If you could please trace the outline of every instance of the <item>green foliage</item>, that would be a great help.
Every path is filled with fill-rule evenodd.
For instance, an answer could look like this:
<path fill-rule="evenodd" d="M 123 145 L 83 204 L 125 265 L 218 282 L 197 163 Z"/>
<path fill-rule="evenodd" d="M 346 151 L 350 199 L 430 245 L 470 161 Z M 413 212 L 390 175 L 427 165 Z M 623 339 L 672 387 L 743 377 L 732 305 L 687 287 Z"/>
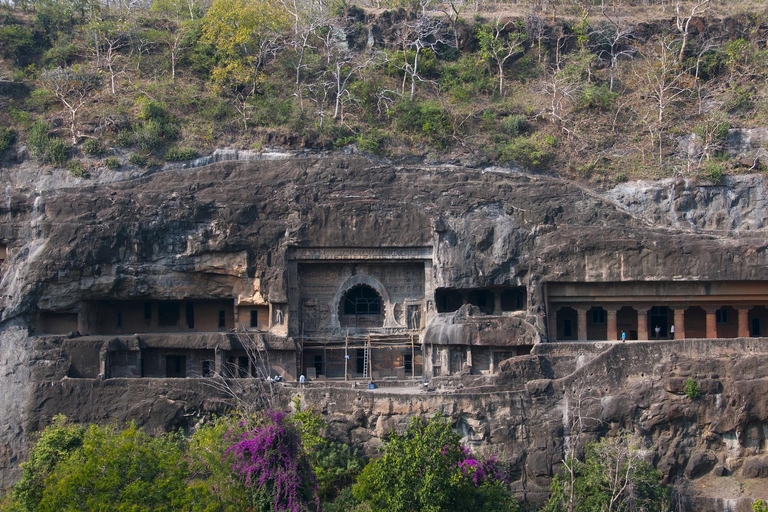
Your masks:
<path fill-rule="evenodd" d="M 544 167 L 554 159 L 554 155 L 552 151 L 556 146 L 557 142 L 555 138 L 550 136 L 542 136 L 539 134 L 534 134 L 529 137 L 519 137 L 498 145 L 499 157 L 500 162 L 513 163 L 534 169 L 540 169 Z"/>
<path fill-rule="evenodd" d="M 650 461 L 650 454 L 640 448 L 638 442 L 626 435 L 613 438 L 605 438 L 586 446 L 584 462 L 571 458 L 568 463 L 573 465 L 575 478 L 572 489 L 574 498 L 573 509 L 577 512 L 601 512 L 609 509 L 618 512 L 628 512 L 637 510 L 670 511 L 671 507 L 668 489 L 659 483 L 664 474 L 652 468 Z M 544 508 L 544 512 L 564 512 L 569 509 L 570 481 L 567 472 L 553 479 L 550 489 L 550 499 Z"/>
<path fill-rule="evenodd" d="M 328 428 L 322 417 L 311 409 L 302 409 L 300 398 L 293 399 L 295 413 L 290 417 L 290 421 L 299 431 L 304 449 L 309 455 L 309 459 L 315 476 L 321 501 L 325 503 L 335 498 L 342 489 L 352 484 L 364 465 L 363 457 L 353 448 L 348 445 L 331 440 L 321 434 Z"/>
<path fill-rule="evenodd" d="M 167 107 L 164 103 L 149 99 L 145 96 L 140 96 L 135 103 L 138 112 L 136 117 L 140 121 L 134 127 L 132 135 L 118 133 L 117 145 L 121 147 L 137 146 L 141 151 L 150 152 L 159 149 L 165 144 L 176 140 L 179 133 L 176 119 L 166 111 Z"/>
<path fill-rule="evenodd" d="M 129 130 L 120 130 L 117 135 L 115 143 L 118 147 L 123 148 L 123 149 L 132 147 L 134 144 L 135 138 L 134 140 L 133 132 Z"/>
<path fill-rule="evenodd" d="M 751 110 L 754 105 L 753 98 L 753 91 L 747 88 L 735 86 L 728 95 L 723 105 L 723 109 L 732 113 L 743 113 Z"/>
<path fill-rule="evenodd" d="M 525 115 L 508 115 L 502 122 L 502 132 L 508 136 L 515 137 L 525 134 L 531 128 Z"/>
<path fill-rule="evenodd" d="M 703 175 L 707 180 L 716 185 L 720 184 L 723 180 L 725 176 L 724 165 L 723 163 L 715 160 L 709 160 L 704 162 L 703 167 Z M 687 388 L 687 381 L 686 383 L 686 390 Z"/>
<path fill-rule="evenodd" d="M 233 473 L 230 457 L 225 456 L 228 437 L 243 432 L 243 423 L 238 417 L 221 417 L 207 423 L 194 434 L 189 442 L 187 454 L 190 474 L 196 477 L 188 484 L 189 502 L 194 503 L 193 512 L 221 511 L 226 512 L 239 512 L 246 509 L 249 498 L 248 492 L 242 481 Z"/>
<path fill-rule="evenodd" d="M 41 512 L 52 512 L 66 510 L 145 511 L 168 512 L 185 508 L 187 496 L 185 492 L 185 478 L 187 474 L 187 464 L 182 455 L 181 445 L 177 440 L 165 436 L 152 438 L 132 424 L 123 431 L 115 427 L 100 427 L 92 424 L 82 437 L 82 445 L 68 457 L 62 459 L 47 478 L 38 509 Z"/>
<path fill-rule="evenodd" d="M 359 134 L 357 138 L 357 145 L 360 150 L 379 156 L 383 155 L 383 146 L 386 140 L 386 134 L 380 130 L 375 129 Z"/>
<path fill-rule="evenodd" d="M 20 509 L 31 512 L 37 510 L 45 491 L 46 480 L 53 472 L 61 460 L 65 460 L 82 445 L 85 429 L 79 426 L 69 424 L 63 415 L 58 415 L 53 418 L 52 422 L 42 433 L 32 449 L 28 460 L 21 465 L 22 471 L 20 478 L 13 490 L 13 497 Z"/>
<path fill-rule="evenodd" d="M 722 47 L 722 53 L 724 56 L 724 62 L 727 67 L 732 68 L 741 62 L 746 62 L 750 48 L 749 42 L 742 38 L 726 42 Z"/>
<path fill-rule="evenodd" d="M 482 94 L 491 94 L 496 90 L 494 79 L 489 75 L 487 66 L 473 54 L 466 54 L 459 57 L 456 61 L 445 64 L 440 71 L 440 85 L 455 101 L 465 104 L 473 102 Z"/>
<path fill-rule="evenodd" d="M 130 155 L 128 160 L 130 164 L 142 167 L 147 165 L 149 159 L 144 155 L 138 153 L 134 153 Z"/>
<path fill-rule="evenodd" d="M 57 165 L 63 165 L 69 158 L 69 146 L 60 139 L 50 137 L 49 133 L 51 128 L 49 123 L 39 120 L 33 125 L 27 137 L 27 144 L 33 156 L 42 162 Z"/>
<path fill-rule="evenodd" d="M 752 512 L 768 512 L 768 504 L 764 501 L 759 499 L 757 500 L 751 504 Z"/>
<path fill-rule="evenodd" d="M 104 147 L 100 140 L 96 139 L 87 139 L 82 145 L 82 149 L 83 153 L 89 156 L 97 157 L 104 153 Z"/>
<path fill-rule="evenodd" d="M 710 116 L 702 122 L 698 124 L 694 127 L 693 132 L 698 138 L 708 144 L 721 145 L 725 143 L 729 135 L 731 124 L 726 116 L 718 112 Z"/>
<path fill-rule="evenodd" d="M 372 512 L 472 512 L 479 510 L 506 511 L 517 510 L 517 504 L 500 482 L 490 479 L 475 487 L 471 478 L 462 470 L 461 462 L 468 453 L 459 445 L 460 437 L 450 426 L 442 415 L 438 414 L 427 422 L 417 416 L 412 419 L 403 435 L 393 434 L 386 440 L 382 457 L 371 462 L 364 468 L 352 492 L 356 499 L 367 504 Z"/>
<path fill-rule="evenodd" d="M 396 104 L 393 115 L 396 129 L 423 137 L 439 148 L 445 148 L 452 131 L 452 126 L 450 118 L 441 105 L 437 102 L 432 101 L 420 102 L 416 100 L 405 100 Z"/>
<path fill-rule="evenodd" d="M 2 157 L 12 146 L 16 140 L 16 133 L 14 129 L 8 128 L 0 128 L 0 157 Z"/>
<path fill-rule="evenodd" d="M 607 109 L 611 107 L 619 96 L 619 94 L 615 92 L 611 92 L 608 86 L 592 84 L 589 84 L 581 90 L 581 94 L 577 101 L 577 108 Z"/>
<path fill-rule="evenodd" d="M 43 161 L 50 164 L 61 166 L 65 164 L 69 160 L 70 146 L 65 143 L 61 138 L 50 138 L 47 151 Z"/>
<path fill-rule="evenodd" d="M 88 178 L 89 174 L 83 165 L 79 160 L 73 160 L 68 163 L 67 168 L 70 173 L 73 177 L 80 178 Z"/>
<path fill-rule="evenodd" d="M 199 156 L 198 152 L 192 148 L 169 148 L 165 154 L 165 160 L 171 162 L 193 160 Z"/>
<path fill-rule="evenodd" d="M 117 170 L 120 166 L 120 162 L 118 158 L 114 156 L 110 156 L 105 159 L 104 163 L 108 170 Z"/>
<path fill-rule="evenodd" d="M 4 25 L 0 26 L 0 54 L 3 58 L 15 60 L 18 65 L 22 66 L 31 61 L 35 50 L 35 46 L 34 35 L 28 27 L 6 21 Z"/>
<path fill-rule="evenodd" d="M 685 382 L 685 391 L 684 389 L 685 394 L 689 399 L 693 400 L 699 397 L 701 393 L 700 392 L 700 387 L 697 381 L 692 378 L 688 378 Z"/>

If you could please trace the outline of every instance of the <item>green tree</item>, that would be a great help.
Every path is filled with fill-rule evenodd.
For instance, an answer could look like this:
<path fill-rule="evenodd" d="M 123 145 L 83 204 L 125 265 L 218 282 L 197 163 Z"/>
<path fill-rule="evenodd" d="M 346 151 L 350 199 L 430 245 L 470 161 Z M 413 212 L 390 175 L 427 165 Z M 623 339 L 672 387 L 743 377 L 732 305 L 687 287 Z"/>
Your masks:
<path fill-rule="evenodd" d="M 559 476 L 554 479 L 550 488 L 551 496 L 543 512 L 597 512 L 666 511 L 671 510 L 668 490 L 659 483 L 663 475 L 651 466 L 648 451 L 641 448 L 639 441 L 627 435 L 613 438 L 604 438 L 587 446 L 584 461 L 572 460 L 575 477 L 572 490 L 568 479 Z"/>
<path fill-rule="evenodd" d="M 213 45 L 218 53 L 219 64 L 212 72 L 212 80 L 218 84 L 239 88 L 248 86 L 255 93 L 260 73 L 270 53 L 275 51 L 281 34 L 288 26 L 288 18 L 280 3 L 274 0 L 215 0 L 206 15 L 203 24 L 202 42 Z"/>
<path fill-rule="evenodd" d="M 295 413 L 290 416 L 290 420 L 299 431 L 303 447 L 308 455 L 317 482 L 318 494 L 322 502 L 326 503 L 336 498 L 342 489 L 353 483 L 365 464 L 363 458 L 356 449 L 348 445 L 328 438 L 323 435 L 327 428 L 327 424 L 322 417 L 311 409 L 302 409 L 300 399 L 294 399 Z"/>
<path fill-rule="evenodd" d="M 13 490 L 13 498 L 22 510 L 33 511 L 37 509 L 44 492 L 46 480 L 56 467 L 60 461 L 67 459 L 82 444 L 85 428 L 68 423 L 66 417 L 62 415 L 57 415 L 51 424 L 43 431 L 30 453 L 29 459 L 21 465 L 22 471 L 20 478 Z"/>
<path fill-rule="evenodd" d="M 517 510 L 517 504 L 506 488 L 502 475 L 492 468 L 496 462 L 482 463 L 470 457 L 468 452 L 460 443 L 460 437 L 447 422 L 446 418 L 439 414 L 428 421 L 414 416 L 403 435 L 393 435 L 386 441 L 382 457 L 369 463 L 362 472 L 353 490 L 355 498 L 367 504 L 372 512 L 417 512 L 512 511 Z"/>
<path fill-rule="evenodd" d="M 69 456 L 60 460 L 46 481 L 37 511 L 44 512 L 84 510 L 116 511 L 174 511 L 188 508 L 186 489 L 187 464 L 182 456 L 182 445 L 178 440 L 165 436 L 152 438 L 133 424 L 121 431 L 115 426 L 103 427 L 92 425 L 84 432 L 81 446 Z"/>

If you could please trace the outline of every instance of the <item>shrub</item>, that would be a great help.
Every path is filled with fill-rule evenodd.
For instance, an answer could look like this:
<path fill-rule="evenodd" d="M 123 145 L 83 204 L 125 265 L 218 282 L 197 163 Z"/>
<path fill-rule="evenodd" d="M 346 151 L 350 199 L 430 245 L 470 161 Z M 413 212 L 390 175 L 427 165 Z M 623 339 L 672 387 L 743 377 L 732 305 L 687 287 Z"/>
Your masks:
<path fill-rule="evenodd" d="M 689 399 L 693 400 L 699 397 L 701 393 L 700 392 L 700 388 L 698 382 L 691 378 L 688 378 L 685 382 L 685 391 L 684 389 L 685 394 Z"/>
<path fill-rule="evenodd" d="M 534 135 L 527 138 L 516 138 L 498 146 L 499 154 L 499 161 L 504 162 L 514 163 L 534 169 L 540 169 L 544 167 L 554 159 L 554 155 L 551 150 L 556 146 L 556 138 L 549 136 Z"/>
<path fill-rule="evenodd" d="M 618 93 L 610 91 L 608 86 L 591 84 L 584 88 L 580 97 L 577 102 L 577 107 L 580 108 L 606 109 L 612 106 L 619 95 Z"/>
<path fill-rule="evenodd" d="M 16 139 L 16 133 L 13 129 L 9 128 L 0 128 L 0 157 L 2 157 L 14 143 Z"/>
<path fill-rule="evenodd" d="M 49 134 L 51 128 L 50 124 L 40 119 L 33 124 L 27 137 L 27 144 L 30 151 L 33 156 L 39 159 L 42 159 L 47 151 L 50 139 Z"/>
<path fill-rule="evenodd" d="M 136 100 L 135 104 L 138 109 L 137 119 L 141 120 L 134 128 L 133 138 L 132 143 L 139 147 L 143 151 L 151 152 L 158 149 L 165 143 L 174 141 L 178 136 L 179 130 L 176 126 L 177 122 L 171 115 L 166 112 L 166 105 L 143 96 Z"/>
<path fill-rule="evenodd" d="M 622 172 L 622 173 L 617 174 L 614 179 L 615 184 L 623 183 L 629 180 L 628 179 L 627 174 Z"/>
<path fill-rule="evenodd" d="M 703 175 L 707 180 L 716 185 L 720 184 L 724 180 L 725 174 L 723 167 L 723 163 L 713 160 L 709 160 L 704 163 Z"/>
<path fill-rule="evenodd" d="M 72 160 L 67 166 L 67 168 L 73 177 L 82 178 L 87 178 L 89 175 L 87 171 L 79 160 Z"/>
<path fill-rule="evenodd" d="M 314 478 L 311 466 L 302 446 L 300 435 L 295 426 L 286 420 L 286 414 L 281 412 L 274 412 L 263 415 L 260 425 L 238 436 L 233 436 L 232 443 L 225 453 L 232 458 L 232 470 L 239 475 L 251 493 L 255 510 L 268 510 L 297 512 L 305 509 L 313 502 L 319 507 L 314 489 Z"/>
<path fill-rule="evenodd" d="M 192 148 L 171 148 L 166 151 L 165 160 L 170 162 L 191 160 L 196 158 L 199 156 L 197 151 Z"/>
<path fill-rule="evenodd" d="M 380 156 L 383 153 L 382 148 L 386 138 L 385 134 L 379 130 L 373 129 L 366 133 L 361 133 L 357 138 L 357 143 L 358 147 L 361 151 L 368 152 L 374 155 Z"/>
<path fill-rule="evenodd" d="M 438 102 L 432 101 L 422 102 L 407 100 L 398 103 L 395 107 L 394 111 L 395 127 L 399 130 L 423 136 L 431 143 L 439 148 L 444 148 L 452 132 L 452 124 L 449 116 Z"/>
<path fill-rule="evenodd" d="M 60 138 L 52 138 L 49 143 L 48 150 L 44 162 L 60 166 L 65 164 L 69 158 L 70 147 Z"/>
<path fill-rule="evenodd" d="M 116 145 L 121 148 L 129 148 L 133 146 L 135 142 L 135 139 L 132 132 L 129 130 L 120 130 L 117 135 Z"/>
<path fill-rule="evenodd" d="M 0 54 L 3 58 L 16 60 L 17 64 L 22 64 L 29 61 L 31 56 L 35 50 L 35 46 L 34 33 L 28 28 L 21 25 L 13 24 L 8 24 L 6 19 L 6 23 L 0 27 Z"/>
<path fill-rule="evenodd" d="M 88 139 L 82 144 L 82 149 L 83 153 L 87 155 L 96 157 L 101 155 L 104 151 L 104 147 L 102 143 L 97 139 Z"/>
<path fill-rule="evenodd" d="M 512 137 L 516 137 L 522 135 L 528 131 L 530 127 L 527 120 L 526 116 L 522 115 L 511 115 L 504 118 L 502 122 L 502 131 L 506 134 Z"/>
<path fill-rule="evenodd" d="M 759 499 L 757 500 L 751 504 L 752 512 L 768 512 L 768 504 L 764 501 Z"/>
<path fill-rule="evenodd" d="M 113 426 L 103 427 L 92 425 L 84 433 L 81 446 L 67 457 L 62 459 L 45 482 L 45 487 L 37 510 L 44 512 L 67 510 L 172 510 L 185 509 L 187 464 L 183 457 L 181 446 L 175 439 L 165 436 L 152 438 L 132 424 L 123 431 Z"/>
<path fill-rule="evenodd" d="M 120 162 L 118 158 L 114 156 L 110 156 L 105 159 L 104 163 L 106 167 L 110 170 L 117 170 L 120 166 Z"/>
<path fill-rule="evenodd" d="M 141 154 L 135 153 L 130 155 L 128 160 L 130 164 L 142 167 L 147 165 L 148 161 L 147 157 Z"/>
<path fill-rule="evenodd" d="M 460 444 L 460 435 L 454 431 L 443 415 L 439 414 L 427 422 L 417 416 L 412 419 L 403 435 L 393 435 L 386 441 L 382 457 L 371 462 L 364 468 L 353 490 L 354 497 L 367 504 L 372 512 L 410 512 L 448 510 L 474 510 L 515 511 L 519 507 L 507 488 L 507 477 L 496 459 L 479 460 L 472 457 L 467 449 Z"/>
<path fill-rule="evenodd" d="M 65 142 L 58 138 L 51 138 L 49 134 L 50 128 L 50 124 L 42 120 L 34 123 L 27 138 L 27 143 L 31 153 L 35 157 L 41 162 L 58 165 L 63 165 L 69 158 L 69 147 Z"/>

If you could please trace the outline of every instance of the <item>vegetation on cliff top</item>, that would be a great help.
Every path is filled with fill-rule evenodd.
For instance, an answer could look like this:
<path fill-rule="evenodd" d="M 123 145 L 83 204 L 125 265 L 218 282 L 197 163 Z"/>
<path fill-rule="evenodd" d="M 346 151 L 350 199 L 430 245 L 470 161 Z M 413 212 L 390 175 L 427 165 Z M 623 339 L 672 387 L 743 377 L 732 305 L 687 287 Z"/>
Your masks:
<path fill-rule="evenodd" d="M 728 173 L 761 169 L 762 147 L 749 160 L 728 158 L 725 151 L 730 129 L 763 126 L 767 122 L 768 12 L 759 2 L 710 0 L 628 3 L 617 0 L 545 0 L 518 5 L 462 0 L 380 0 L 369 6 L 338 0 L 163 0 L 105 3 L 88 0 L 18 0 L 0 5 L 0 157 L 9 163 L 24 157 L 17 149 L 26 145 L 28 156 L 86 177 L 92 169 L 144 166 L 192 158 L 218 147 L 260 148 L 266 145 L 334 149 L 354 143 L 364 152 L 393 157 L 416 154 L 435 159 L 460 157 L 476 162 L 512 164 L 610 184 L 636 177 L 699 176 L 718 183 Z"/>

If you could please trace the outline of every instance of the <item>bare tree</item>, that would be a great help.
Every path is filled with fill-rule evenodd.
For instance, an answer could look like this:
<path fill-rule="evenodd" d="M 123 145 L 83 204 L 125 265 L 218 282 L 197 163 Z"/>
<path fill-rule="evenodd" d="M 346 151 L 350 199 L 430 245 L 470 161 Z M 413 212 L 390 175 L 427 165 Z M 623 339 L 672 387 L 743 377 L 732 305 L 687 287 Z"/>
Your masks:
<path fill-rule="evenodd" d="M 313 48 L 311 42 L 320 28 L 328 25 L 329 21 L 325 7 L 322 3 L 311 3 L 304 0 L 279 0 L 290 17 L 292 22 L 291 28 L 293 33 L 291 37 L 285 44 L 293 49 L 293 56 L 289 57 L 295 70 L 295 94 L 301 103 L 301 89 L 302 71 L 305 66 L 306 53 Z"/>
<path fill-rule="evenodd" d="M 511 21 L 503 23 L 497 17 L 492 25 L 485 25 L 481 27 L 478 33 L 481 49 L 481 53 L 483 57 L 494 62 L 497 69 L 497 73 L 499 81 L 499 94 L 503 96 L 504 92 L 504 66 L 509 59 L 524 52 L 524 44 L 527 38 L 525 33 L 518 31 L 510 31 L 513 27 L 517 29 L 521 28 Z"/>
<path fill-rule="evenodd" d="M 100 85 L 100 78 L 98 74 L 76 65 L 68 68 L 61 67 L 46 71 L 42 75 L 43 81 L 52 91 L 62 104 L 70 111 L 70 130 L 73 144 L 77 144 L 77 113 L 88 101 L 92 93 Z"/>
<path fill-rule="evenodd" d="M 89 24 L 86 28 L 94 45 L 89 49 L 95 58 L 96 67 L 108 71 L 110 78 L 110 88 L 113 95 L 116 95 L 116 81 L 118 76 L 125 71 L 118 66 L 121 59 L 120 50 L 130 44 L 128 25 L 121 20 L 115 21 L 98 21 Z"/>
<path fill-rule="evenodd" d="M 532 6 L 530 11 L 525 15 L 525 27 L 529 38 L 535 40 L 537 45 L 538 62 L 541 62 L 542 54 L 542 42 L 548 40 L 548 30 L 547 25 L 544 19 L 541 15 L 542 11 L 542 6 L 541 2 L 535 2 Z"/>
<path fill-rule="evenodd" d="M 260 411 L 271 409 L 283 409 L 287 402 L 287 394 L 280 383 L 276 382 L 271 378 L 272 372 L 267 349 L 260 335 L 254 335 L 242 330 L 237 330 L 236 335 L 239 344 L 245 352 L 248 361 L 247 366 L 241 366 L 237 363 L 226 362 L 223 368 L 206 381 L 226 405 L 246 415 L 252 415 Z"/>
<path fill-rule="evenodd" d="M 564 37 L 558 38 L 555 61 L 549 70 L 544 82 L 544 88 L 550 99 L 549 115 L 551 122 L 556 124 L 565 132 L 569 134 L 572 132 L 565 126 L 565 108 L 568 102 L 572 102 L 575 94 L 583 88 L 585 83 L 581 76 L 582 69 L 576 58 L 579 54 L 572 56 L 573 62 L 562 59 L 561 44 L 565 43 Z"/>
<path fill-rule="evenodd" d="M 691 20 L 698 15 L 703 14 L 708 8 L 711 0 L 696 0 L 695 4 L 687 15 L 681 12 L 682 10 L 682 0 L 677 0 L 675 8 L 676 12 L 676 27 L 681 34 L 682 38 L 678 59 L 679 63 L 683 61 L 685 56 L 685 52 L 689 36 L 689 29 Z"/>
<path fill-rule="evenodd" d="M 171 66 L 171 79 L 175 82 L 176 71 L 178 60 L 191 45 L 188 39 L 190 31 L 190 25 L 185 22 L 181 22 L 168 30 L 165 39 L 165 43 L 168 49 Z"/>
<path fill-rule="evenodd" d="M 620 59 L 625 57 L 629 58 L 637 51 L 626 44 L 631 41 L 633 28 L 623 18 L 611 18 L 603 9 L 603 15 L 607 21 L 604 25 L 593 32 L 601 48 L 598 52 L 598 56 L 602 59 L 607 59 L 610 63 L 610 72 L 609 89 L 613 93 L 615 84 L 615 76 L 618 65 Z"/>
<path fill-rule="evenodd" d="M 571 389 L 564 399 L 563 424 L 565 428 L 564 443 L 564 455 L 562 462 L 566 471 L 567 480 L 565 484 L 567 496 L 567 512 L 573 512 L 575 508 L 575 491 L 577 454 L 581 448 L 577 444 L 580 435 L 588 431 L 594 430 L 603 422 L 596 416 L 590 416 L 590 409 L 599 404 L 600 399 L 593 394 L 591 390 L 581 386 Z"/>
<path fill-rule="evenodd" d="M 674 57 L 674 42 L 670 37 L 662 36 L 644 46 L 641 50 L 642 59 L 640 65 L 636 67 L 635 73 L 641 89 L 645 91 L 647 97 L 653 101 L 654 107 L 643 118 L 652 139 L 657 138 L 659 152 L 659 163 L 661 164 L 663 156 L 663 134 L 665 130 L 665 116 L 670 106 L 679 101 L 681 96 L 689 89 L 690 78 Z"/>
<path fill-rule="evenodd" d="M 421 60 L 427 50 L 437 53 L 439 45 L 450 45 L 450 43 L 441 38 L 440 34 L 443 23 L 427 14 L 426 8 L 430 0 L 420 0 L 421 12 L 415 20 L 403 23 L 399 26 L 396 32 L 396 42 L 402 57 L 402 61 L 389 61 L 393 66 L 403 71 L 402 93 L 404 96 L 406 83 L 410 78 L 410 99 L 414 99 L 417 82 L 428 81 L 421 74 Z"/>
<path fill-rule="evenodd" d="M 457 49 L 461 48 L 459 37 L 459 26 L 461 23 L 461 14 L 468 6 L 467 0 L 446 0 L 444 4 L 439 9 L 448 19 L 452 29 L 454 37 L 454 45 Z"/>

